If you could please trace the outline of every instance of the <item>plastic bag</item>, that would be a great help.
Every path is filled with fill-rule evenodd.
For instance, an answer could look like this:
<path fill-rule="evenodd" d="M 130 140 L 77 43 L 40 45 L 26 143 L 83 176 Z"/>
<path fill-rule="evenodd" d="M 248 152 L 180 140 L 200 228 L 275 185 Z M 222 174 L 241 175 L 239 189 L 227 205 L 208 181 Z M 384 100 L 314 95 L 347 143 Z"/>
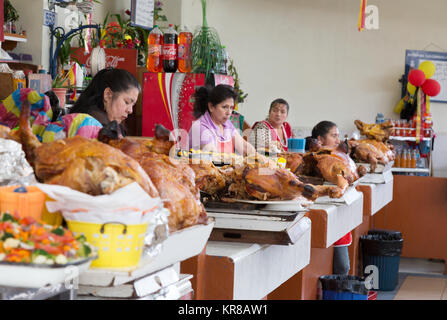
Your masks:
<path fill-rule="evenodd" d="M 349 275 L 326 275 L 319 278 L 323 290 L 333 291 L 338 292 L 349 292 L 362 295 L 367 295 L 369 290 L 365 285 L 365 279 L 361 277 Z"/>
<path fill-rule="evenodd" d="M 371 234 L 365 235 L 360 237 L 360 241 L 362 248 L 363 255 L 374 256 L 400 256 L 402 251 L 403 243 L 403 239 L 399 231 L 394 233 L 383 233 Z"/>
<path fill-rule="evenodd" d="M 402 238 L 402 235 L 400 231 L 391 230 L 377 229 L 372 229 L 368 231 L 368 235 L 381 234 L 388 235 L 392 235 L 396 237 L 396 239 Z"/>

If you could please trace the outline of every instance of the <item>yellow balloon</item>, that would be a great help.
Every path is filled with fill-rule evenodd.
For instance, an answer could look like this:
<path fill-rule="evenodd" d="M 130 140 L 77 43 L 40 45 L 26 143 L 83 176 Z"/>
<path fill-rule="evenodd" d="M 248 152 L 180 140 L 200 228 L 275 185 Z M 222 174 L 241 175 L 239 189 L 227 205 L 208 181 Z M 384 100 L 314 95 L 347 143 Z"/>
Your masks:
<path fill-rule="evenodd" d="M 400 114 L 402 110 L 404 107 L 404 98 L 402 98 L 397 104 L 394 109 L 394 112 L 398 114 Z"/>
<path fill-rule="evenodd" d="M 427 79 L 431 78 L 435 73 L 436 69 L 434 64 L 430 61 L 425 61 L 421 63 L 418 68 L 419 70 L 423 71 Z"/>
<path fill-rule="evenodd" d="M 415 95 L 414 94 L 416 90 L 416 87 L 409 82 L 408 82 L 407 86 L 407 90 L 411 95 Z"/>

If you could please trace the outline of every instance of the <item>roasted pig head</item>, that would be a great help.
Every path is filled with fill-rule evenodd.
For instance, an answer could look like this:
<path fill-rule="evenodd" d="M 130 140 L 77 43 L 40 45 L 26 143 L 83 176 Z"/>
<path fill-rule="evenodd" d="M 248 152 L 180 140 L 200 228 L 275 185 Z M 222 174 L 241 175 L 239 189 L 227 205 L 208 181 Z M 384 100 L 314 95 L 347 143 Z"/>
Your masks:
<path fill-rule="evenodd" d="M 221 169 L 226 175 L 229 186 L 227 192 L 229 197 L 241 199 L 274 200 L 291 200 L 300 196 L 303 196 L 308 199 L 313 201 L 320 196 L 327 194 L 336 187 L 330 186 L 323 186 L 319 187 L 303 183 L 292 173 L 289 170 L 257 163 L 255 164 L 249 164 L 233 166 L 228 166 Z"/>
<path fill-rule="evenodd" d="M 336 149 L 323 148 L 316 152 L 311 152 L 305 155 L 304 158 L 306 165 L 307 174 L 311 176 L 314 175 L 323 177 L 327 181 L 335 184 L 340 188 L 340 192 L 334 192 L 332 197 L 338 197 L 342 195 L 350 184 L 357 180 L 366 173 L 366 168 L 362 166 L 357 167 L 355 163 L 346 152 L 347 151 L 346 142 L 344 141 Z"/>
<path fill-rule="evenodd" d="M 163 126 L 164 125 L 157 124 L 155 127 L 155 138 L 153 141 L 152 148 L 151 146 L 152 151 L 161 154 L 169 155 L 172 148 L 175 144 L 175 140 L 173 136 L 170 131 Z"/>
<path fill-rule="evenodd" d="M 390 136 L 393 125 L 391 121 L 389 120 L 384 122 L 380 124 L 368 124 L 363 122 L 359 120 L 355 120 L 354 123 L 362 135 L 364 135 L 371 139 L 374 139 L 378 141 L 384 141 L 388 140 L 389 136 Z"/>
<path fill-rule="evenodd" d="M 290 169 L 292 173 L 296 174 L 294 175 L 299 175 L 303 173 L 304 168 L 305 164 L 304 163 L 303 154 L 299 153 L 287 152 L 283 152 L 285 153 L 279 153 L 278 156 L 284 158 L 286 161 L 286 168 Z"/>
<path fill-rule="evenodd" d="M 165 206 L 171 213 L 168 218 L 170 232 L 185 228 L 200 223 L 206 223 L 207 219 L 207 215 L 204 207 L 200 200 L 200 192 L 195 183 L 195 176 L 194 172 L 187 164 L 181 161 L 173 159 L 168 156 L 151 152 L 146 152 L 138 161 L 150 177 L 160 194 Z"/>
<path fill-rule="evenodd" d="M 149 146 L 145 143 L 145 139 L 124 138 L 119 140 L 110 140 L 109 144 L 114 147 L 119 149 L 123 152 L 137 161 L 151 179 L 159 193 L 164 205 L 171 213 L 168 218 L 169 228 L 171 232 L 194 225 L 198 223 L 206 223 L 207 217 L 205 209 L 200 200 L 200 192 L 195 180 L 195 173 L 186 162 L 172 158 L 164 154 L 149 151 L 153 144 Z"/>
<path fill-rule="evenodd" d="M 370 172 L 373 173 L 376 168 L 378 163 L 385 165 L 389 162 L 388 158 L 383 152 L 379 150 L 372 144 L 367 143 L 357 140 L 350 140 L 349 143 L 351 150 L 351 157 L 356 160 L 360 162 L 370 163 Z"/>
<path fill-rule="evenodd" d="M 226 186 L 226 180 L 224 174 L 210 161 L 201 160 L 196 162 L 189 160 L 189 165 L 195 173 L 195 178 L 196 186 L 202 191 L 208 195 L 214 196 L 221 192 Z"/>

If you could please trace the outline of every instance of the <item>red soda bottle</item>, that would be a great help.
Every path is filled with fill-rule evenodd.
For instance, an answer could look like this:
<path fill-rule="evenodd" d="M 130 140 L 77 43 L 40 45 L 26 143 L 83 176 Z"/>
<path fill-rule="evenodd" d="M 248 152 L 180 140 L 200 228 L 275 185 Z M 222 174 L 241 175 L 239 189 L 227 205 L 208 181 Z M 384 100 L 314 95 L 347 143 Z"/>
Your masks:
<path fill-rule="evenodd" d="M 172 24 L 169 24 L 168 30 L 164 33 L 163 38 L 163 68 L 165 72 L 171 73 L 176 72 L 178 64 L 177 58 L 178 40 L 178 36 Z"/>
<path fill-rule="evenodd" d="M 184 26 L 179 34 L 178 39 L 178 68 L 179 72 L 186 73 L 191 72 L 192 68 L 192 63 L 191 48 L 192 40 L 193 36 L 186 26 Z"/>
<path fill-rule="evenodd" d="M 162 31 L 158 27 L 156 24 L 149 35 L 148 40 L 148 44 L 147 67 L 148 72 L 163 72 L 162 55 L 163 35 Z"/>

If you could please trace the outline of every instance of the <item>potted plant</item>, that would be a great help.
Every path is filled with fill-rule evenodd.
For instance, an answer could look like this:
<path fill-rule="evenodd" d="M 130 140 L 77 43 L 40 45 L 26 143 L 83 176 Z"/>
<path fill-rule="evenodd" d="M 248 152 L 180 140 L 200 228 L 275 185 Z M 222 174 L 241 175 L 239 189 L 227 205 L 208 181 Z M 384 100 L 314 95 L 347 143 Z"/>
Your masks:
<path fill-rule="evenodd" d="M 17 11 L 13 6 L 9 0 L 5 0 L 4 3 L 4 23 L 6 27 L 4 30 L 10 33 L 15 33 L 15 29 L 14 22 L 15 22 L 19 19 L 19 15 Z"/>
<path fill-rule="evenodd" d="M 67 74 L 59 73 L 53 81 L 52 84 L 52 91 L 55 93 L 59 100 L 59 104 L 61 108 L 64 108 L 66 100 L 67 89 L 68 90 L 71 86 L 67 83 L 69 82 L 68 77 L 68 72 Z"/>

